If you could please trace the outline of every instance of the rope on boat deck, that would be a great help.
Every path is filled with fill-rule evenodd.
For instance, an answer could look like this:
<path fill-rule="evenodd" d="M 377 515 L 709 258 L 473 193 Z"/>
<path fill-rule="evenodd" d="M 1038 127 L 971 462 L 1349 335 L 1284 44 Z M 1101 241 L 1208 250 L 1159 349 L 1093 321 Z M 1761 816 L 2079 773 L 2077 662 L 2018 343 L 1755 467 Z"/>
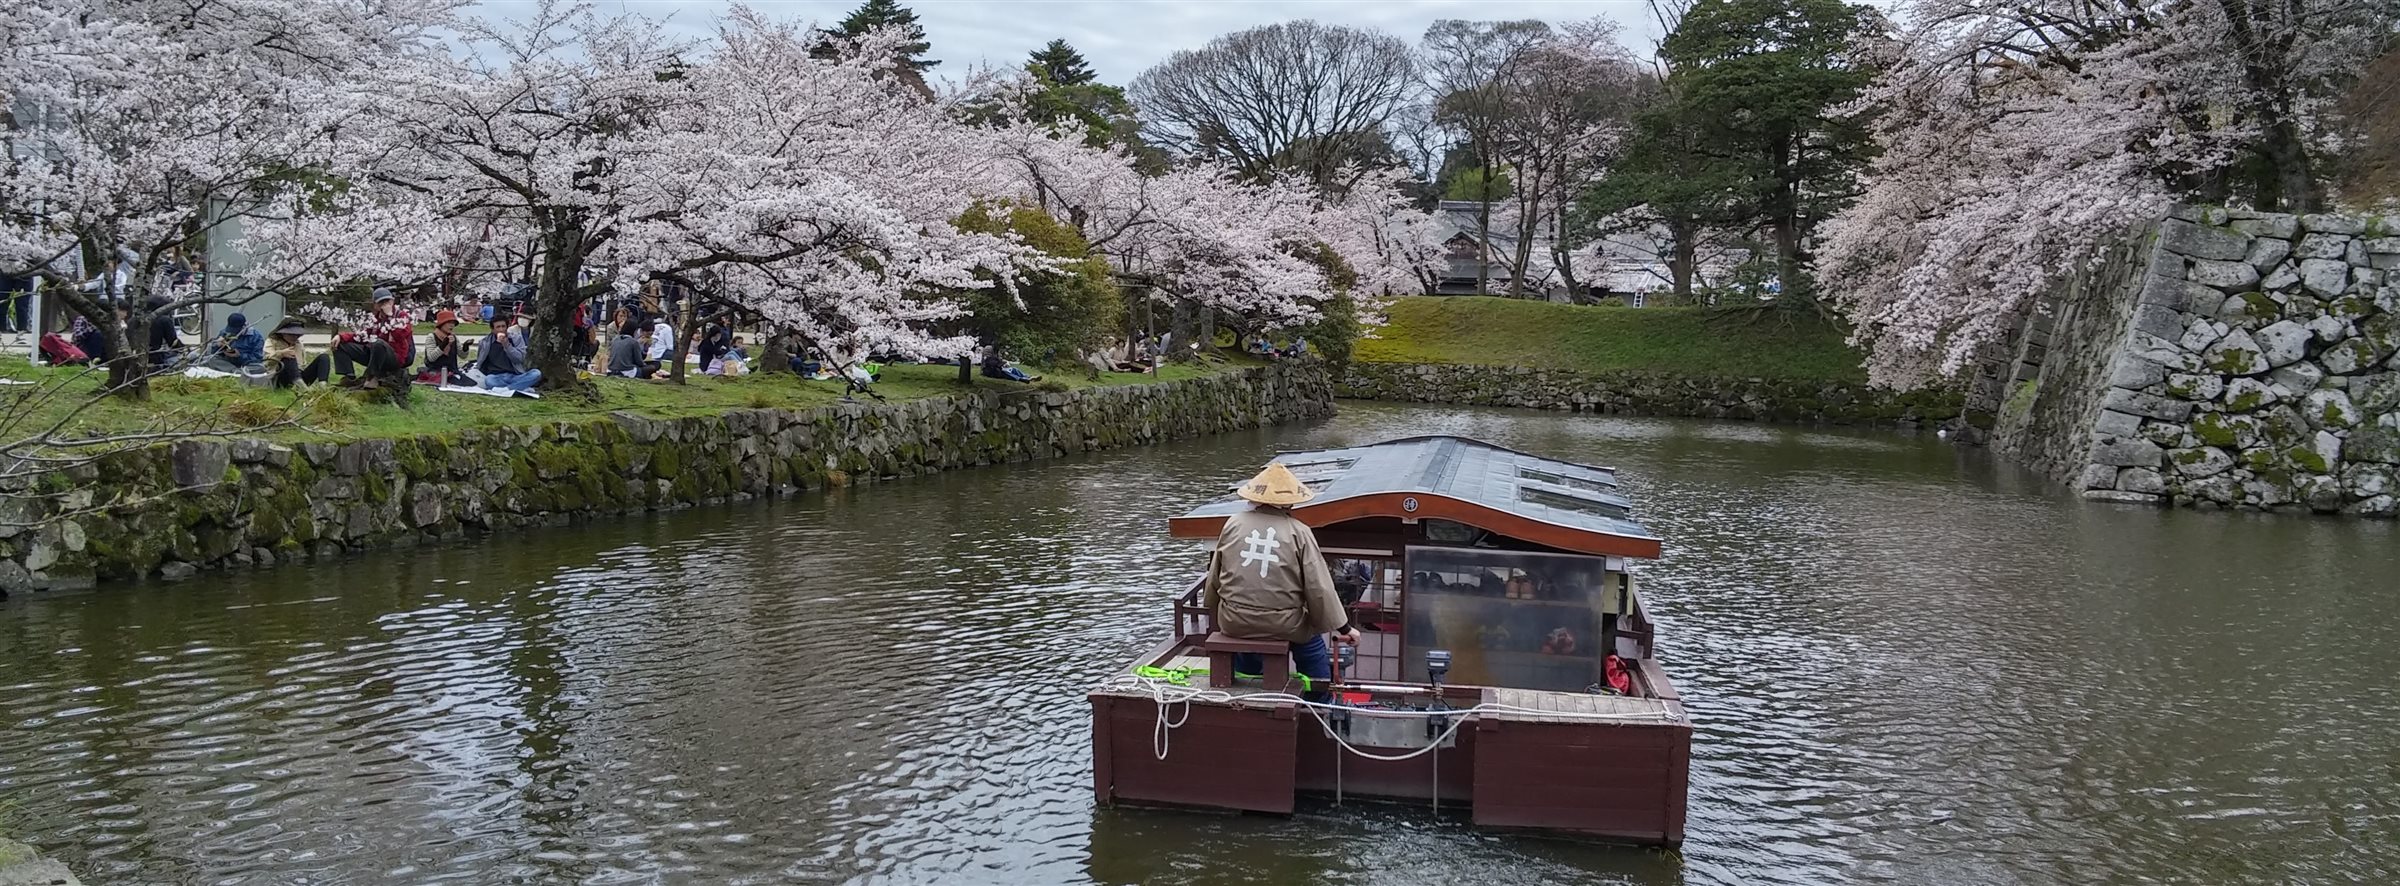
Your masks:
<path fill-rule="evenodd" d="M 1259 692 L 1236 696 L 1224 690 L 1195 688 L 1133 674 L 1124 674 L 1105 684 L 1102 689 L 1144 691 L 1152 697 L 1157 707 L 1153 738 L 1154 757 L 1162 762 L 1169 754 L 1172 731 L 1188 722 L 1192 701 L 1232 704 L 1238 700 L 1297 705 L 1308 711 L 1332 741 L 1347 752 L 1367 759 L 1390 762 L 1403 761 L 1433 752 L 1452 738 L 1472 713 L 1519 713 L 1561 719 L 1600 722 L 1676 722 L 1682 718 L 1666 711 L 1630 713 L 1551 711 L 1486 701 L 1468 708 L 1425 710 L 1350 707 L 1309 700 L 1289 693 Z M 1336 732 L 1323 711 L 1339 708 L 1354 715 L 1388 717 L 1453 717 L 1445 731 L 1424 747 L 1395 756 L 1364 751 Z M 1170 717 L 1170 705 L 1182 705 L 1181 716 Z"/>

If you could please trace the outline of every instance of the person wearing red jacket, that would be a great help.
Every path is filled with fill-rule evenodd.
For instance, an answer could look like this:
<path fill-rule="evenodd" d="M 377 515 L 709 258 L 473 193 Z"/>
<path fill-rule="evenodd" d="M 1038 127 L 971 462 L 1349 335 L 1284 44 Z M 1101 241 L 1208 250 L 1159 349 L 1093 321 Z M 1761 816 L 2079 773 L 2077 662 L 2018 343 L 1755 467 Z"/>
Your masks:
<path fill-rule="evenodd" d="M 386 382 L 406 384 L 400 376 L 412 355 L 414 342 L 413 324 L 405 312 L 399 310 L 391 290 L 380 287 L 374 290 L 372 312 L 357 330 L 341 333 L 333 349 L 335 368 L 344 386 L 375 386 Z M 359 367 L 364 367 L 367 376 L 363 381 L 355 376 Z"/>

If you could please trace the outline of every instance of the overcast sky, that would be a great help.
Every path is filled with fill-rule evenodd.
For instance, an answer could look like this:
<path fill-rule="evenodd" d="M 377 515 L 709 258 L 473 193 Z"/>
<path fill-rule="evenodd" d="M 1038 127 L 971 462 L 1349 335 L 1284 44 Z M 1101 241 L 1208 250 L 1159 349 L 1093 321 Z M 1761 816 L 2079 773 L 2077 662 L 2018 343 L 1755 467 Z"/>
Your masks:
<path fill-rule="evenodd" d="M 1488 19 L 1541 18 L 1555 23 L 1606 16 L 1626 25 L 1628 47 L 1646 56 L 1653 31 L 1641 0 L 987 0 L 903 0 L 917 14 L 932 46 L 930 57 L 943 61 L 932 73 L 955 78 L 974 65 L 1016 66 L 1033 50 L 1055 38 L 1064 38 L 1089 58 L 1104 82 L 1120 85 L 1177 50 L 1199 47 L 1215 36 L 1271 22 L 1305 19 L 1384 30 L 1414 42 L 1431 22 L 1447 18 Z M 667 19 L 680 29 L 704 33 L 728 3 L 705 0 L 591 0 L 600 12 L 628 11 Z M 788 18 L 832 25 L 858 5 L 858 0 L 756 0 L 749 5 Z M 523 18 L 530 0 L 484 0 L 486 15 Z"/>

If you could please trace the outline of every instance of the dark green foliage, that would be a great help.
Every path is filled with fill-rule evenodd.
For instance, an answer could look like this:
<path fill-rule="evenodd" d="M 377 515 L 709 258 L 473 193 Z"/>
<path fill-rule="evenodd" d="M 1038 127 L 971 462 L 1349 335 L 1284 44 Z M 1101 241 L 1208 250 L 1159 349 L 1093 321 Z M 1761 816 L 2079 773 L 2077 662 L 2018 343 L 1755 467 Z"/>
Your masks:
<path fill-rule="evenodd" d="M 1763 231 L 1787 291 L 1802 290 L 1803 246 L 1813 225 L 1848 203 L 1857 172 L 1871 156 L 1871 143 L 1859 121 L 1830 119 L 1828 110 L 1855 97 L 1876 73 L 1858 59 L 1857 42 L 1875 17 L 1870 8 L 1834 0 L 1701 0 L 1692 6 L 1661 46 L 1660 57 L 1669 70 L 1657 101 L 1640 115 L 1611 174 L 1585 197 L 1585 211 L 1596 217 L 1644 205 L 1679 237 L 1697 236 L 1706 227 Z M 1679 290 L 1689 276 L 1679 268 Z"/>
<path fill-rule="evenodd" d="M 1050 84 L 1063 87 L 1081 86 L 1095 82 L 1097 78 L 1084 57 L 1063 39 L 1053 39 L 1041 49 L 1032 53 L 1027 66 L 1028 71 Z"/>
<path fill-rule="evenodd" d="M 1320 306 L 1322 316 L 1317 321 L 1293 331 L 1300 337 L 1306 339 L 1315 354 L 1338 364 L 1347 363 L 1351 358 L 1353 347 L 1362 331 L 1358 318 L 1355 301 L 1349 293 L 1356 281 L 1356 273 L 1335 250 L 1321 243 L 1312 245 L 1302 253 L 1302 257 L 1318 265 L 1323 271 L 1335 294 Z"/>
<path fill-rule="evenodd" d="M 1122 88 L 1099 83 L 1083 57 L 1063 40 L 1055 40 L 1031 56 L 1025 68 L 1041 89 L 1029 98 L 1025 113 L 1030 121 L 1054 124 L 1074 120 L 1086 128 L 1086 143 L 1094 146 L 1133 142 L 1137 128 L 1133 107 Z"/>
<path fill-rule="evenodd" d="M 1459 170 L 1447 180 L 1443 199 L 1455 201 L 1493 202 L 1508 199 L 1513 194 L 1511 180 L 1504 171 L 1490 171 L 1488 179 L 1486 171 L 1479 167 L 1467 167 Z"/>
<path fill-rule="evenodd" d="M 954 293 L 969 306 L 968 331 L 982 342 L 998 342 L 1007 353 L 1022 361 L 1055 366 L 1077 362 L 1084 352 L 1104 345 L 1121 320 L 1124 301 L 1103 259 L 1093 254 L 1078 232 L 1036 208 L 1004 204 L 979 204 L 957 219 L 959 229 L 985 233 L 1012 233 L 1037 250 L 1065 261 L 1061 271 L 1026 274 L 1011 293 L 996 287 Z"/>
<path fill-rule="evenodd" d="M 922 58 L 931 49 L 913 11 L 893 0 L 866 0 L 828 33 L 846 40 L 854 40 L 877 28 L 894 27 L 901 29 L 909 41 L 898 45 L 895 60 L 921 84 L 923 71 L 941 62 Z M 818 47 L 816 54 L 820 57 L 830 57 L 840 51 L 834 45 Z"/>

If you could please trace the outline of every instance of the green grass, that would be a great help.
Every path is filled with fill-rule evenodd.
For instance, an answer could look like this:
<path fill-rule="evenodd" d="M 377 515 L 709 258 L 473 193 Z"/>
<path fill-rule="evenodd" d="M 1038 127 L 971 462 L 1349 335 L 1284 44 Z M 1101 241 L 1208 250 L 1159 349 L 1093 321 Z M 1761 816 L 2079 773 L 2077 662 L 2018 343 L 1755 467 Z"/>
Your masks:
<path fill-rule="evenodd" d="M 70 433 L 76 436 L 170 429 L 231 431 L 257 427 L 287 415 L 300 426 L 277 428 L 265 436 L 289 440 L 341 440 L 415 435 L 467 428 L 587 420 L 620 410 L 660 418 L 708 415 L 744 408 L 804 409 L 838 402 L 846 389 L 840 381 L 806 381 L 787 373 L 726 379 L 692 373 L 686 385 L 612 377 L 591 378 L 592 399 L 554 393 L 541 399 L 501 398 L 441 392 L 429 386 L 415 386 L 407 409 L 369 400 L 357 393 L 323 385 L 296 392 L 245 388 L 233 379 L 158 378 L 148 402 L 106 397 L 75 415 L 76 409 L 100 387 L 105 375 L 68 367 L 33 366 L 21 359 L 0 359 L 0 377 L 41 382 L 37 385 L 0 387 L 0 414 L 21 416 L 0 429 L 0 435 L 18 440 L 71 414 Z M 975 377 L 971 389 L 1021 396 L 1054 390 L 1149 383 L 1193 378 L 1256 364 L 1238 361 L 1214 366 L 1170 365 L 1156 374 L 1106 373 L 1095 379 L 1082 372 L 1048 374 L 1041 384 L 1025 384 Z M 955 365 L 888 365 L 872 390 L 894 401 L 957 394 L 971 387 L 959 385 Z"/>
<path fill-rule="evenodd" d="M 462 321 L 454 327 L 453 334 L 462 338 L 477 337 L 488 335 L 490 331 L 489 325 L 481 322 L 468 322 Z M 414 333 L 421 336 L 431 335 L 435 330 L 435 324 L 428 322 L 419 322 L 414 325 Z"/>
<path fill-rule="evenodd" d="M 1593 372 L 1644 371 L 1713 377 L 1754 377 L 1862 382 L 1861 356 L 1845 344 L 1843 330 L 1816 316 L 1762 309 L 1739 309 L 1577 306 L 1502 297 L 1404 297 L 1391 306 L 1387 323 L 1355 347 L 1354 359 L 1369 362 L 1508 365 Z"/>

